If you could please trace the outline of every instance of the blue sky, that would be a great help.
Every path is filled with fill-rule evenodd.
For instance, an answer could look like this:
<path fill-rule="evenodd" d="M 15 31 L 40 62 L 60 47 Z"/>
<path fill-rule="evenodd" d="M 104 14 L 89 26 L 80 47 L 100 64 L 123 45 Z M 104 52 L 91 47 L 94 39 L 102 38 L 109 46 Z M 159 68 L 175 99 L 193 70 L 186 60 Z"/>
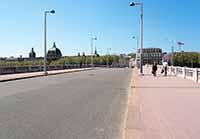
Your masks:
<path fill-rule="evenodd" d="M 52 47 L 54 40 L 64 55 L 77 55 L 78 52 L 89 54 L 90 52 L 90 38 L 95 35 L 98 39 L 95 43 L 97 49 L 100 54 L 105 54 L 107 49 L 111 48 L 110 53 L 129 53 L 135 51 L 136 45 L 136 41 L 130 38 L 134 35 L 139 35 L 139 7 L 129 7 L 130 0 L 0 0 L 0 15 L 1 19 L 0 26 L 0 50 L 0 57 L 17 56 L 21 55 L 27 57 L 27 56 L 33 46 L 38 56 L 43 56 L 43 25 L 44 11 L 54 9 L 56 10 L 56 14 L 52 15 L 48 15 L 48 37 L 48 48 Z M 144 47 L 159 47 L 166 51 L 170 51 L 172 43 L 167 40 L 172 40 L 183 41 L 186 45 L 182 48 L 186 51 L 200 51 L 199 43 L 200 45 L 200 18 L 199 13 L 200 5 L 200 1 L 196 0 L 192 0 L 188 1 L 184 0 L 143 0 L 144 6 Z M 176 46 L 174 50 L 179 50 Z"/>

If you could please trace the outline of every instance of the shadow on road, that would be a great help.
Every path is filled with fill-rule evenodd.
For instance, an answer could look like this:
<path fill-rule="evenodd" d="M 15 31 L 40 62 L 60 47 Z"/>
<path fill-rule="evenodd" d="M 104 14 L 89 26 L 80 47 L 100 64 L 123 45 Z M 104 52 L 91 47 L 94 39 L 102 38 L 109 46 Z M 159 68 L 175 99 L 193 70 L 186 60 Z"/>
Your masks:
<path fill-rule="evenodd" d="M 200 88 L 200 86 L 192 86 L 194 87 L 188 86 L 131 86 L 131 88 L 178 88 L 176 89 L 181 88 L 187 89 L 196 88 Z"/>
<path fill-rule="evenodd" d="M 166 75 L 168 76 L 160 75 L 161 74 L 158 75 L 154 78 L 159 77 L 177 77 L 174 75 Z M 155 77 L 151 74 L 144 74 L 143 77 L 148 76 L 150 76 Z M 142 77 L 141 75 L 140 77 Z"/>

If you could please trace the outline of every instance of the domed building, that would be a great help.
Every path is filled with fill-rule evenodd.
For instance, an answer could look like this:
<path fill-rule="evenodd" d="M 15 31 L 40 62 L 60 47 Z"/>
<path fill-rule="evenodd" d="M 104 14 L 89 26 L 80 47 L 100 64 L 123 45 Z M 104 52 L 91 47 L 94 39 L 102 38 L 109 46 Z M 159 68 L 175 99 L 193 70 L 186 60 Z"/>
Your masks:
<path fill-rule="evenodd" d="M 53 47 L 48 50 L 47 55 L 47 59 L 50 60 L 55 60 L 62 57 L 62 53 L 61 53 L 60 49 L 57 48 L 55 43 L 54 41 Z"/>
<path fill-rule="evenodd" d="M 36 54 L 34 50 L 34 48 L 32 48 L 30 53 L 29 54 L 29 58 L 31 59 L 35 59 L 36 58 Z"/>

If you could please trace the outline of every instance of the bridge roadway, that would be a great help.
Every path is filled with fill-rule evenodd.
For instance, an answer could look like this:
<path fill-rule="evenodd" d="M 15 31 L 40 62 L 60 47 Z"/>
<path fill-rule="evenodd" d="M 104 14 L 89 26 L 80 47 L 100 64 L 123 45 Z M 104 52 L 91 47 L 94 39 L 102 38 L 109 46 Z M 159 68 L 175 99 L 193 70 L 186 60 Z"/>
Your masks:
<path fill-rule="evenodd" d="M 116 139 L 121 138 L 121 134 L 128 92 L 128 87 L 131 76 L 131 69 L 99 69 L 92 71 L 86 71 L 78 73 L 73 73 L 63 74 L 45 77 L 41 77 L 8 82 L 0 83 L 0 139 Z"/>

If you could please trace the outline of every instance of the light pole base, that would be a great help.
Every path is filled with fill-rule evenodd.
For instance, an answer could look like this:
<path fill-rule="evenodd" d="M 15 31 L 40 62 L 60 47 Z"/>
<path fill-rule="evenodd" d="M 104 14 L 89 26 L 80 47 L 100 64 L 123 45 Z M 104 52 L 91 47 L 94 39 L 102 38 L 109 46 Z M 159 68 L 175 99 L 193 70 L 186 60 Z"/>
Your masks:
<path fill-rule="evenodd" d="M 48 72 L 46 70 L 44 73 L 44 76 L 48 76 Z"/>
<path fill-rule="evenodd" d="M 138 71 L 138 75 L 140 76 L 144 76 L 144 73 L 140 71 L 140 68 Z"/>
<path fill-rule="evenodd" d="M 144 76 L 144 74 L 143 73 L 139 73 L 139 76 Z"/>

